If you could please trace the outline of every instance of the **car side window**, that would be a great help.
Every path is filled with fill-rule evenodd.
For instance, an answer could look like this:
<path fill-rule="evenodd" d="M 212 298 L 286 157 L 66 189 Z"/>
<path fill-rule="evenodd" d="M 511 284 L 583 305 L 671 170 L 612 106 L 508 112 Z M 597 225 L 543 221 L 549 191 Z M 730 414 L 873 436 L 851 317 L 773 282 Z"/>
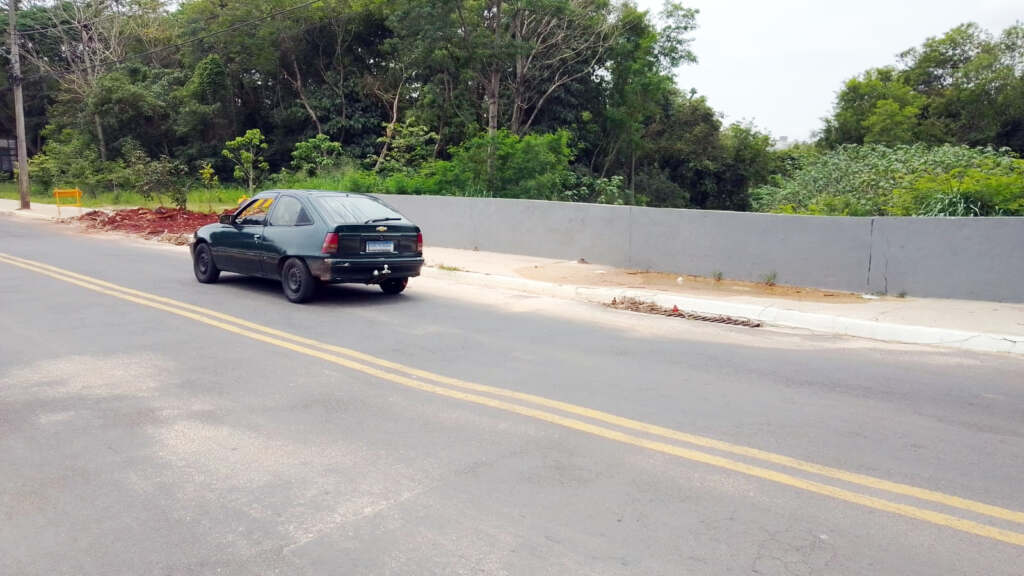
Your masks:
<path fill-rule="evenodd" d="M 269 225 L 274 226 L 298 226 L 312 224 L 312 221 L 302 204 L 298 199 L 290 196 L 283 196 L 274 203 L 274 209 L 270 216 Z"/>
<path fill-rule="evenodd" d="M 268 212 L 274 201 L 273 197 L 267 198 L 260 198 L 252 202 L 243 209 L 236 217 L 236 222 L 242 225 L 260 225 L 264 223 Z"/>

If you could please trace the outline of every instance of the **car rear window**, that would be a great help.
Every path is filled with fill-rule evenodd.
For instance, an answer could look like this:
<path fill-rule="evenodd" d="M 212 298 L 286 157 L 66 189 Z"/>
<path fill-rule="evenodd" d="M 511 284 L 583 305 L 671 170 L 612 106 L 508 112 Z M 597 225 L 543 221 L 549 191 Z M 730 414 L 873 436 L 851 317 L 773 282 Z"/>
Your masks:
<path fill-rule="evenodd" d="M 393 219 L 397 218 L 402 219 L 402 215 L 380 202 L 367 197 L 339 195 L 335 196 L 315 196 L 313 200 L 329 221 L 340 223 L 364 223 L 372 220 L 388 218 Z"/>

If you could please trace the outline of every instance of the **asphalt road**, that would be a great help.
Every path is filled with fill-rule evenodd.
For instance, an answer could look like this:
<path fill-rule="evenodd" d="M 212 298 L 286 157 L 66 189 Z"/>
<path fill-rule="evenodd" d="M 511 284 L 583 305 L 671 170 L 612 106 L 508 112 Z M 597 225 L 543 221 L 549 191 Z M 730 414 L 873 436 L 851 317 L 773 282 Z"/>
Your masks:
<path fill-rule="evenodd" d="M 595 306 L 417 279 L 403 296 L 388 298 L 372 287 L 333 287 L 311 305 L 290 305 L 273 283 L 226 276 L 215 286 L 196 284 L 185 250 L 73 233 L 66 227 L 0 216 L 0 574 L 901 574 L 1020 575 L 1024 559 L 1024 361 L 1015 358 L 722 326 L 608 310 Z"/>

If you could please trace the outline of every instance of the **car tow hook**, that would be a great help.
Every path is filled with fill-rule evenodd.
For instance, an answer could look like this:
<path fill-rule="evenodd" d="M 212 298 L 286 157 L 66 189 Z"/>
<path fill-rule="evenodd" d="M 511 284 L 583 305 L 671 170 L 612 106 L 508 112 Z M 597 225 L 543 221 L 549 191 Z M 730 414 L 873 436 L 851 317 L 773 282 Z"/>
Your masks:
<path fill-rule="evenodd" d="M 387 264 L 385 264 L 383 270 L 374 270 L 373 272 L 373 276 L 376 277 L 383 275 L 387 275 L 392 273 L 392 272 Z"/>

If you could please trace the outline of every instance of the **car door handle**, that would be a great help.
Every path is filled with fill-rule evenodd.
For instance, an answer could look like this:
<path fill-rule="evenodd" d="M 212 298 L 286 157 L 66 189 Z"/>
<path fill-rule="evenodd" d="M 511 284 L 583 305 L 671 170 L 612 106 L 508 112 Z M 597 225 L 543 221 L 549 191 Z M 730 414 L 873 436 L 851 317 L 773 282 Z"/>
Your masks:
<path fill-rule="evenodd" d="M 254 234 L 254 240 L 256 241 L 260 241 L 262 237 L 260 234 L 256 234 L 255 236 Z"/>

